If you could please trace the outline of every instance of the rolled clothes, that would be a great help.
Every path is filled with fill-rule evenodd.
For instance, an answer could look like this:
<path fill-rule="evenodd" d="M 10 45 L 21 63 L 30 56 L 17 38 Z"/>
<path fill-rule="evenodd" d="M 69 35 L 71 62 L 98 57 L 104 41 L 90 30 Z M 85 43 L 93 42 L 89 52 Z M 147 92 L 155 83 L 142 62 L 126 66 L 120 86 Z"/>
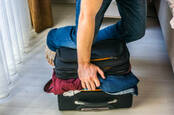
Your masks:
<path fill-rule="evenodd" d="M 98 77 L 100 81 L 101 85 L 98 88 L 107 93 L 116 93 L 127 90 L 131 88 L 134 88 L 135 90 L 135 94 L 137 94 L 137 88 L 136 88 L 139 81 L 136 77 L 131 71 L 130 73 L 123 76 L 124 75 L 120 76 L 112 75 L 106 76 L 106 79 L 102 79 L 100 76 Z M 81 82 L 79 78 L 75 78 L 66 80 L 59 79 L 58 76 L 57 78 L 55 72 L 53 72 L 52 79 L 48 81 L 44 88 L 44 91 L 48 93 L 54 93 L 56 95 L 60 95 L 64 93 L 65 92 L 72 90 L 82 90 Z"/>

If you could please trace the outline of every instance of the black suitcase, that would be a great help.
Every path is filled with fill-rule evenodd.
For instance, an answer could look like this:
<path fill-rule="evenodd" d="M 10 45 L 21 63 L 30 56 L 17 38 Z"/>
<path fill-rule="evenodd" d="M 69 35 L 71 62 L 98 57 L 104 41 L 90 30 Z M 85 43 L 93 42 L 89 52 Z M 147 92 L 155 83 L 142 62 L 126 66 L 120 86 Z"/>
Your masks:
<path fill-rule="evenodd" d="M 117 40 L 111 39 L 107 39 L 109 40 L 104 40 L 97 43 L 93 45 L 92 49 L 91 58 L 91 63 L 92 63 L 98 66 L 103 70 L 105 74 L 110 75 L 123 75 L 130 72 L 130 55 L 127 47 L 125 42 Z M 54 61 L 56 76 L 62 79 L 76 78 L 78 77 L 77 74 L 77 53 L 76 49 L 67 48 L 65 47 L 61 47 L 56 50 L 56 55 Z"/>
<path fill-rule="evenodd" d="M 60 111 L 67 110 L 75 110 L 82 111 L 99 110 L 108 110 L 122 108 L 130 108 L 132 105 L 133 99 L 133 95 L 131 93 L 122 95 L 111 95 L 106 93 L 102 91 L 81 91 L 81 92 L 75 95 L 70 97 L 71 96 L 67 96 L 59 95 L 57 96 L 58 100 L 58 106 Z"/>
<path fill-rule="evenodd" d="M 79 110 L 83 111 L 94 110 L 106 110 L 122 108 L 128 108 L 132 106 L 133 99 L 133 95 L 131 93 L 122 95 L 111 95 L 106 93 L 102 91 L 82 91 L 73 96 L 57 95 L 58 100 L 58 104 L 59 110 Z M 104 40 L 96 44 L 92 47 L 91 59 L 91 63 L 93 63 L 100 67 L 106 74 L 120 75 L 124 75 L 130 71 L 130 64 L 129 59 L 130 57 L 129 52 L 125 43 L 121 41 L 111 39 L 109 40 Z M 62 79 L 77 78 L 77 52 L 75 49 L 65 48 L 61 47 L 56 50 L 56 56 L 54 61 L 56 77 Z"/>

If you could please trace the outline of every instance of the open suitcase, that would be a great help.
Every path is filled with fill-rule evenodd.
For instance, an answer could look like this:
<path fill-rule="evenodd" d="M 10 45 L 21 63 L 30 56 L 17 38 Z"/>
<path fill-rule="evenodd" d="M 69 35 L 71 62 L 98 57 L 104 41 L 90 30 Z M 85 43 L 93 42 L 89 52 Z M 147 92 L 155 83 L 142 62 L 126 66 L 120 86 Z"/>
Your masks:
<path fill-rule="evenodd" d="M 70 96 L 59 95 L 57 96 L 58 100 L 58 104 L 59 110 L 63 111 L 64 110 L 76 110 L 83 111 L 100 110 L 106 110 L 122 108 L 130 108 L 132 105 L 133 100 L 133 96 L 130 92 L 130 94 L 118 95 L 111 95 L 106 93 L 102 91 L 81 91 L 80 93 L 76 94 L 75 95 L 70 97 Z"/>
<path fill-rule="evenodd" d="M 81 89 L 79 86 L 77 90 L 70 90 L 63 93 L 62 90 L 67 90 L 66 88 L 61 90 L 61 87 L 59 90 L 58 83 L 59 83 L 58 78 L 57 79 L 54 72 L 52 78 L 52 79 L 48 81 L 44 87 L 44 91 L 48 93 L 55 93 L 53 94 L 57 95 L 58 103 L 59 110 L 80 110 L 84 111 L 91 110 L 105 110 L 121 108 L 128 108 L 132 106 L 133 98 L 134 93 L 136 96 L 138 93 L 136 87 L 133 88 L 136 90 L 132 91 L 127 91 L 127 94 L 126 92 L 118 93 L 114 95 L 111 95 L 102 91 L 101 89 L 98 89 L 94 91 L 83 90 L 79 90 Z M 60 82 L 62 82 L 61 80 Z"/>
<path fill-rule="evenodd" d="M 85 91 L 83 90 L 78 93 L 74 95 L 70 96 L 65 96 L 64 94 L 60 95 L 57 95 L 58 100 L 58 104 L 59 110 L 79 110 L 83 111 L 94 110 L 107 110 L 121 108 L 128 108 L 132 106 L 133 98 L 133 97 L 132 93 L 120 95 L 111 95 L 104 92 L 100 90 L 94 91 Z M 113 39 L 107 39 L 109 40 L 104 40 L 99 42 L 94 45 L 93 44 L 91 55 L 91 63 L 92 63 L 98 66 L 103 70 L 105 74 L 110 75 L 122 75 L 126 74 L 130 72 L 130 63 L 129 59 L 130 57 L 128 49 L 125 42 Z M 66 80 L 67 79 L 74 78 L 78 78 L 77 70 L 78 66 L 77 61 L 77 51 L 78 50 L 69 48 L 63 47 L 56 49 L 56 55 L 54 60 L 55 70 L 54 68 L 55 72 L 57 78 Z"/>

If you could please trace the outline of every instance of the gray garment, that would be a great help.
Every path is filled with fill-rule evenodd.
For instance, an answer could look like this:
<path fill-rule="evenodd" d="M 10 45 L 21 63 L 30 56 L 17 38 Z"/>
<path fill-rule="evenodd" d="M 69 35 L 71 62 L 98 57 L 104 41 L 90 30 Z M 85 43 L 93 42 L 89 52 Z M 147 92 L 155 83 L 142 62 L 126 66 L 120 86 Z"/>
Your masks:
<path fill-rule="evenodd" d="M 136 95 L 135 90 L 134 88 L 131 88 L 129 89 L 115 93 L 112 93 L 104 92 L 111 95 L 122 95 L 132 93 L 130 94 Z"/>

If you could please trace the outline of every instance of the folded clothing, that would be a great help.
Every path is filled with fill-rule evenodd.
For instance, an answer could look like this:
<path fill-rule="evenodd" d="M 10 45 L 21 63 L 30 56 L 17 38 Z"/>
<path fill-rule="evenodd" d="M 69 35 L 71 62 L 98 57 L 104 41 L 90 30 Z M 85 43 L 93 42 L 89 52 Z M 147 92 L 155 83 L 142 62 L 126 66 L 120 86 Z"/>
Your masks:
<path fill-rule="evenodd" d="M 130 72 L 129 74 L 124 75 L 120 76 L 114 75 L 111 76 L 111 75 L 106 76 L 106 79 L 102 79 L 99 75 L 99 79 L 101 84 L 98 88 L 107 93 L 115 93 L 126 90 L 131 88 L 136 87 L 139 81 L 134 74 Z M 45 85 L 44 90 L 45 92 L 50 93 L 54 93 L 56 95 L 60 95 L 64 93 L 65 92 L 72 90 L 82 90 L 81 82 L 79 78 L 74 78 L 66 80 L 61 79 L 56 77 L 55 72 L 53 72 L 52 79 Z"/>
<path fill-rule="evenodd" d="M 135 88 L 132 88 L 125 90 L 115 93 L 112 93 L 104 92 L 110 95 L 123 95 L 127 94 L 138 95 L 137 87 L 133 87 Z M 64 91 L 63 96 L 67 96 L 70 97 L 74 96 L 79 93 L 83 91 L 80 90 L 71 90 L 66 92 L 65 93 Z M 95 90 L 98 91 L 102 91 L 100 90 Z"/>
<path fill-rule="evenodd" d="M 52 77 L 52 79 L 48 81 L 44 88 L 44 91 L 48 93 L 54 93 L 55 95 L 59 95 L 64 93 L 65 92 L 69 91 L 70 90 L 81 90 L 82 88 L 80 79 L 76 78 L 77 79 L 72 79 L 64 80 L 57 78 L 55 72 L 53 72 Z"/>
<path fill-rule="evenodd" d="M 138 93 L 138 89 L 136 85 L 135 87 L 121 91 L 120 92 L 112 93 L 104 92 L 110 95 L 120 95 L 129 94 L 136 95 L 137 97 Z"/>
<path fill-rule="evenodd" d="M 105 73 L 105 74 L 112 75 L 112 74 L 117 75 L 123 75 L 126 73 L 130 72 L 130 64 L 129 57 L 130 57 L 128 49 L 125 43 L 122 41 L 111 39 L 107 39 L 109 40 L 103 40 L 96 43 L 92 46 L 91 58 L 91 62 L 101 68 Z M 69 48 L 63 47 L 61 47 L 56 50 L 56 55 L 54 61 L 56 76 L 62 79 L 76 78 L 78 77 L 77 70 L 78 66 L 77 61 L 77 51 L 78 50 Z"/>
<path fill-rule="evenodd" d="M 111 75 L 116 75 L 120 76 L 128 73 L 131 71 L 131 67 L 129 63 L 124 64 L 126 65 L 109 66 L 109 64 L 107 67 L 107 65 L 103 67 L 102 66 L 98 66 L 101 67 L 99 68 L 103 70 L 104 74 Z M 55 70 L 56 75 L 58 78 L 66 80 L 67 79 L 76 78 L 78 77 L 77 68 L 78 67 L 72 68 L 70 68 L 74 65 L 73 64 L 69 65 L 71 64 L 66 65 L 69 67 L 67 68 L 58 68 L 58 66 Z M 106 63 L 108 62 L 110 63 L 113 61 L 109 61 L 109 59 Z M 63 62 L 59 62 L 59 66 L 61 66 L 61 63 Z"/>
<path fill-rule="evenodd" d="M 102 91 L 110 93 L 113 93 L 125 90 L 133 87 L 137 85 L 139 81 L 139 79 L 131 72 L 128 73 L 128 74 L 117 76 L 119 75 L 108 75 L 108 76 L 106 75 L 104 76 L 107 76 L 106 79 L 102 79 L 101 77 L 98 77 L 100 81 L 101 84 L 99 88 L 103 90 Z"/>

